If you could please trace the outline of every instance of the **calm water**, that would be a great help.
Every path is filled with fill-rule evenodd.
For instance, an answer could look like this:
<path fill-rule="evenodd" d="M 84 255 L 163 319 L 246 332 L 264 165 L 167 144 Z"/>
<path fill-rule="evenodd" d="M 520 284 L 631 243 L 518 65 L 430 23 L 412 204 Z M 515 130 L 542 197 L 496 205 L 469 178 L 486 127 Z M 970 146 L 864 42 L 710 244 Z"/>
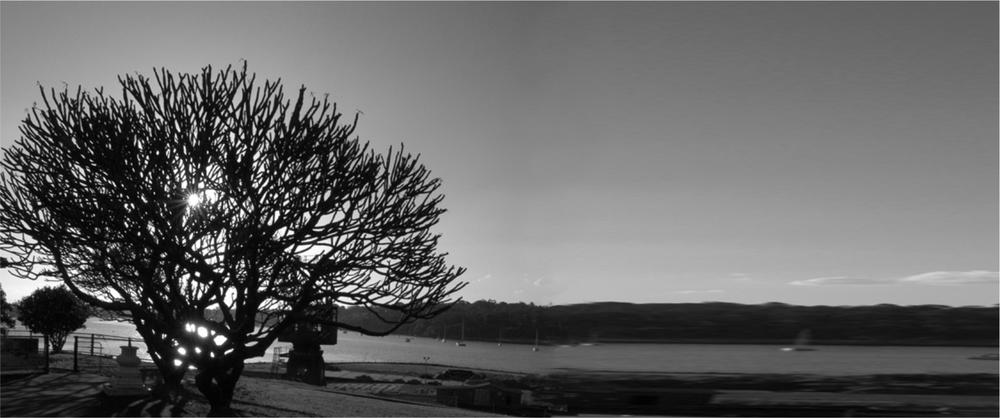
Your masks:
<path fill-rule="evenodd" d="M 325 361 L 330 362 L 402 362 L 442 364 L 455 366 L 538 373 L 567 369 L 648 372 L 790 373 L 837 375 L 893 373 L 998 373 L 997 361 L 969 360 L 968 357 L 997 351 L 988 347 L 902 347 L 880 346 L 816 346 L 817 351 L 783 352 L 778 346 L 764 345 L 652 344 L 607 344 L 567 347 L 540 347 L 540 351 L 534 352 L 529 345 L 470 342 L 464 347 L 455 346 L 454 341 L 441 342 L 433 339 L 413 338 L 408 343 L 403 336 L 371 337 L 353 333 L 340 333 L 338 345 L 323 347 Z M 82 333 L 99 333 L 135 338 L 141 357 L 149 358 L 138 334 L 130 324 L 90 319 Z M 105 352 L 117 353 L 121 342 L 105 342 Z M 272 361 L 270 348 L 267 356 L 249 360 L 253 362 Z M 289 343 L 277 343 L 272 347 L 280 347 L 285 351 L 291 348 Z M 71 349 L 71 338 L 66 347 Z"/>

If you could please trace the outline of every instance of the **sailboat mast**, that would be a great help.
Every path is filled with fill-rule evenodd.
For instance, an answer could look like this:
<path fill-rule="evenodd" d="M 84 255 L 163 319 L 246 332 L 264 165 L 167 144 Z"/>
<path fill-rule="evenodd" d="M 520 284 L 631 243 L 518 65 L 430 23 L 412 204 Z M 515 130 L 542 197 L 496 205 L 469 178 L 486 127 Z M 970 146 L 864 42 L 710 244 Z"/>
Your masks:
<path fill-rule="evenodd" d="M 795 342 L 795 347 L 800 348 L 804 348 L 810 343 L 811 333 L 810 329 L 803 329 L 798 335 Z"/>
<path fill-rule="evenodd" d="M 456 342 L 456 346 L 466 346 L 465 342 L 464 341 L 464 318 L 461 323 L 461 339 Z"/>

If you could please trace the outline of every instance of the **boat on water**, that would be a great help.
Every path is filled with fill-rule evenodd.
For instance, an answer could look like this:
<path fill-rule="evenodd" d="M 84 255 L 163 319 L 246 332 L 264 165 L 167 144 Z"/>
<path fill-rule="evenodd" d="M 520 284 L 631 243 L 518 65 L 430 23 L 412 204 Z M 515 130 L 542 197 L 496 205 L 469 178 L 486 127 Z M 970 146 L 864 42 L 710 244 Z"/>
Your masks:
<path fill-rule="evenodd" d="M 456 342 L 456 346 L 464 347 L 467 344 L 464 341 L 464 319 L 461 324 L 461 336 L 460 341 Z"/>
<path fill-rule="evenodd" d="M 994 353 L 987 353 L 981 355 L 973 356 L 969 357 L 969 359 L 976 360 L 985 360 L 1000 361 L 1000 354 Z"/>
<path fill-rule="evenodd" d="M 809 346 L 810 341 L 811 337 L 811 333 L 809 329 L 805 329 L 800 331 L 795 340 L 793 346 L 789 347 L 784 347 L 780 351 L 789 352 L 816 351 L 816 349 Z"/>

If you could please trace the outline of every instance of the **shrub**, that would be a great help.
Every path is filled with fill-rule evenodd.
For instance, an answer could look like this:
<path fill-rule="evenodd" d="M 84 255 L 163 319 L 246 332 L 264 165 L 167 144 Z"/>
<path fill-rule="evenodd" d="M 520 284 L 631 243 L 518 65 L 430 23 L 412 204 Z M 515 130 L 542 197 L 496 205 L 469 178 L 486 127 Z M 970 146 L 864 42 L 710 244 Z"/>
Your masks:
<path fill-rule="evenodd" d="M 18 302 L 18 320 L 33 332 L 39 333 L 48 337 L 51 345 L 52 352 L 60 352 L 68 334 L 83 327 L 90 314 L 90 308 L 65 287 L 42 287 Z"/>

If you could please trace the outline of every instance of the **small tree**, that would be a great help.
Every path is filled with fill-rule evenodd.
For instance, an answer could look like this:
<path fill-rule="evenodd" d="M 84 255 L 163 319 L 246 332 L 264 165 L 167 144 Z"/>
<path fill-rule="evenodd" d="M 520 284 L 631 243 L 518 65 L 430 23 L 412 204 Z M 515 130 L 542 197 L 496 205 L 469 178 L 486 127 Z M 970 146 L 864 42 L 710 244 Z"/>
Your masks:
<path fill-rule="evenodd" d="M 15 323 L 13 315 L 12 316 L 13 308 L 7 301 L 5 292 L 0 285 L 0 323 L 8 328 L 14 327 Z"/>
<path fill-rule="evenodd" d="M 196 384 L 212 405 L 210 414 L 227 414 L 245 359 L 262 356 L 282 332 L 300 321 L 337 326 L 373 335 L 386 335 L 403 324 L 444 311 L 464 284 L 455 281 L 465 269 L 448 265 L 437 247 L 439 236 L 430 232 L 443 212 L 438 180 L 411 154 L 391 149 L 380 155 L 352 136 L 358 119 L 345 123 L 334 105 L 324 99 L 308 98 L 302 86 L 292 100 L 285 99 L 281 82 L 259 82 L 245 68 L 176 76 L 165 69 L 155 72 L 155 81 L 139 75 L 120 78 L 121 94 L 42 91 L 43 100 L 21 124 L 22 137 L 4 152 L 0 180 L 0 249 L 12 258 L 9 270 L 20 278 L 57 277 L 89 304 L 130 316 L 167 384 L 178 385 L 188 367 L 197 368 Z M 329 314 L 332 304 L 361 306 L 379 315 L 379 327 L 341 322 Z"/>
<path fill-rule="evenodd" d="M 43 287 L 17 302 L 18 308 L 18 320 L 33 332 L 39 333 L 48 337 L 53 352 L 60 352 L 68 334 L 83 327 L 89 316 L 89 307 L 66 288 L 61 286 L 59 287 Z"/>

